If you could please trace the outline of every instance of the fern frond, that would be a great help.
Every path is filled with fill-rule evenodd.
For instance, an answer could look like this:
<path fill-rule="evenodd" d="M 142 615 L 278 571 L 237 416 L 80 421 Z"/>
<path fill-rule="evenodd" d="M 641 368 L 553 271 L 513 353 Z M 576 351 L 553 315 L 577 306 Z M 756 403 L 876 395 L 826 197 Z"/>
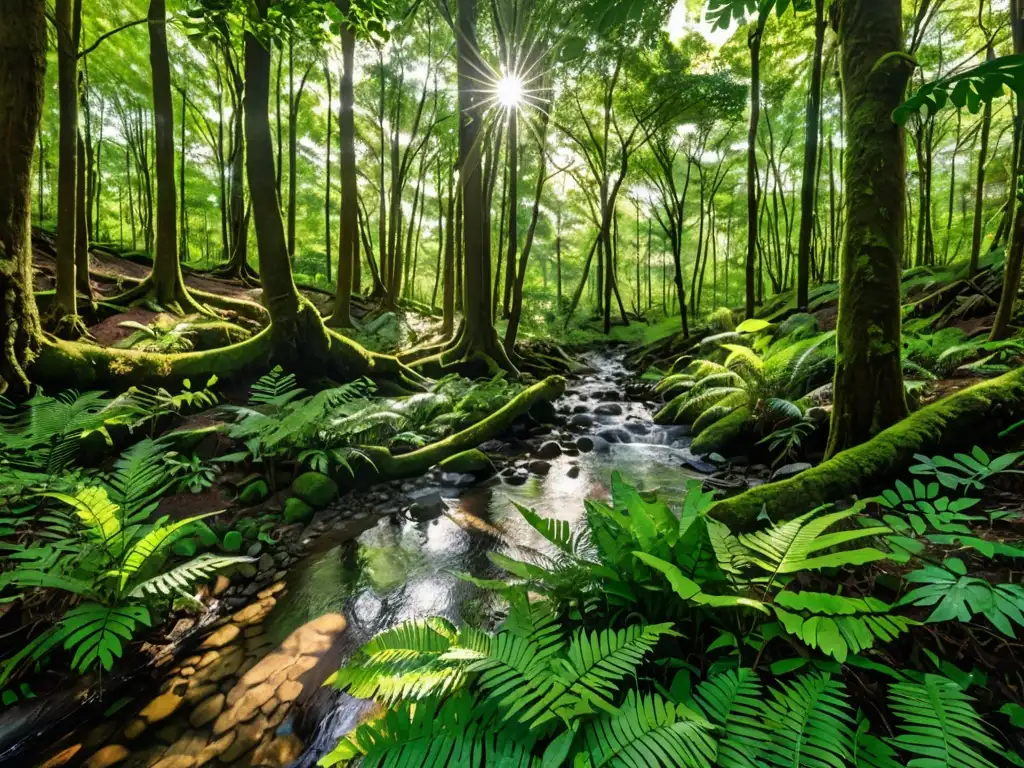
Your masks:
<path fill-rule="evenodd" d="M 138 624 L 151 625 L 149 611 L 143 606 L 118 606 L 110 607 L 94 603 L 87 603 L 73 609 L 64 615 L 53 636 L 51 646 L 62 642 L 65 650 L 76 649 L 71 666 L 82 673 L 98 662 L 107 670 L 111 670 L 115 658 L 119 658 L 123 651 L 122 640 L 131 640 Z"/>
<path fill-rule="evenodd" d="M 107 490 L 99 486 L 80 488 L 75 496 L 53 492 L 44 495 L 62 502 L 72 507 L 90 535 L 98 539 L 105 545 L 121 532 L 122 528 L 118 506 L 109 500 Z"/>
<path fill-rule="evenodd" d="M 986 758 L 984 750 L 1000 751 L 1000 746 L 988 735 L 984 722 L 972 705 L 972 700 L 955 682 L 937 675 L 926 675 L 922 683 L 895 683 L 890 686 L 889 706 L 901 721 L 896 728 L 901 732 L 889 743 L 912 755 L 921 755 L 907 763 L 908 768 L 994 768 L 995 764 Z"/>
<path fill-rule="evenodd" d="M 173 481 L 164 459 L 166 446 L 151 439 L 145 439 L 132 446 L 115 461 L 114 470 L 108 481 L 111 491 L 111 500 L 119 506 L 126 518 L 133 519 L 149 505 L 157 500 Z"/>
<path fill-rule="evenodd" d="M 129 597 L 140 598 L 150 595 L 169 595 L 175 591 L 187 589 L 190 584 L 207 577 L 219 570 L 238 564 L 252 562 L 254 558 L 242 556 L 226 556 L 206 553 L 188 562 L 140 583 L 131 590 Z"/>
<path fill-rule="evenodd" d="M 635 766 L 675 768 L 681 766 L 688 768 L 709 768 L 716 753 L 710 724 L 706 721 L 693 718 L 685 709 L 666 701 L 656 694 L 641 696 L 630 690 L 625 702 L 616 714 L 605 716 L 587 724 L 584 730 L 584 740 L 594 767 L 609 766 Z"/>
<path fill-rule="evenodd" d="M 130 578 L 139 572 L 149 563 L 151 558 L 159 553 L 179 537 L 182 531 L 200 520 L 219 513 L 213 512 L 188 518 L 169 524 L 157 525 L 144 536 L 133 543 L 127 552 L 116 574 L 119 580 L 121 590 L 123 590 Z"/>
<path fill-rule="evenodd" d="M 812 674 L 797 678 L 792 683 L 780 682 L 778 688 L 771 689 L 771 700 L 765 702 L 766 724 L 772 735 L 761 756 L 765 763 L 780 767 L 804 766 L 818 768 L 848 765 L 853 753 L 853 718 L 844 684 L 827 674 Z"/>
<path fill-rule="evenodd" d="M 765 723 L 762 702 L 763 693 L 758 677 L 751 669 L 725 670 L 699 685 L 694 695 L 695 702 L 707 719 L 719 728 L 721 734 L 718 740 L 716 765 L 722 768 L 759 768 L 758 757 L 771 737 Z"/>

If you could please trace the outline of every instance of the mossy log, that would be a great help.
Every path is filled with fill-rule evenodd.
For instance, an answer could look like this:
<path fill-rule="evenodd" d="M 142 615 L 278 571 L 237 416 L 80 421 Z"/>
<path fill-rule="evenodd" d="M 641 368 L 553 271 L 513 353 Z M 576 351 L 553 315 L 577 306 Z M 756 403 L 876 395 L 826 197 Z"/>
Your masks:
<path fill-rule="evenodd" d="M 831 459 L 790 479 L 753 488 L 735 497 L 717 502 L 708 513 L 736 530 L 751 529 L 764 508 L 774 521 L 792 518 L 824 504 L 852 496 L 875 492 L 896 479 L 909 467 L 916 453 L 936 454 L 964 447 L 993 434 L 1019 417 L 1024 408 L 1024 367 L 950 395 L 924 408 L 885 430 L 870 440 L 840 453 Z"/>
<path fill-rule="evenodd" d="M 473 448 L 494 437 L 511 426 L 514 421 L 540 403 L 553 401 L 564 393 L 566 383 L 564 377 L 552 376 L 524 390 L 497 411 L 473 425 L 440 441 L 411 452 L 395 456 L 386 448 L 369 446 L 362 448 L 371 459 L 376 469 L 375 481 L 402 479 L 421 475 L 445 459 Z"/>

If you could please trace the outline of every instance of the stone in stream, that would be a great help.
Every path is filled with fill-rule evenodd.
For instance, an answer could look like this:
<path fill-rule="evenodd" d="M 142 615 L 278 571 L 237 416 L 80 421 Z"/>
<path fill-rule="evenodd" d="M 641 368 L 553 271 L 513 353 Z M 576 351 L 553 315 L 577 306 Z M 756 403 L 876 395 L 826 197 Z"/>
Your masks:
<path fill-rule="evenodd" d="M 538 475 L 547 475 L 550 470 L 551 466 L 550 462 L 542 459 L 536 459 L 528 463 L 528 468 L 531 473 Z"/>
<path fill-rule="evenodd" d="M 570 478 L 577 478 L 580 474 L 580 467 L 577 465 L 571 465 L 566 474 Z"/>
<path fill-rule="evenodd" d="M 607 428 L 597 433 L 597 437 L 601 438 L 609 443 L 632 443 L 632 437 L 629 432 L 621 428 Z"/>
<path fill-rule="evenodd" d="M 781 467 L 771 474 L 771 480 L 777 480 L 794 476 L 813 467 L 810 463 L 789 463 Z"/>
<path fill-rule="evenodd" d="M 588 428 L 594 425 L 594 418 L 592 415 L 585 413 L 575 414 L 568 423 L 572 426 L 582 428 Z"/>
<path fill-rule="evenodd" d="M 582 436 L 576 440 L 575 444 L 578 450 L 582 453 L 586 453 L 592 451 L 595 446 L 594 440 L 589 436 Z"/>
<path fill-rule="evenodd" d="M 528 480 L 528 474 L 527 470 L 520 468 L 515 468 L 510 476 L 503 473 L 506 484 L 515 486 L 522 485 Z"/>
<path fill-rule="evenodd" d="M 702 474 L 710 474 L 716 471 L 717 467 L 714 465 L 696 458 L 686 458 L 684 461 L 684 465 Z"/>
<path fill-rule="evenodd" d="M 494 467 L 488 456 L 478 449 L 471 449 L 451 456 L 441 461 L 439 466 L 445 473 L 468 474 L 486 476 L 494 473 Z"/>
<path fill-rule="evenodd" d="M 646 435 L 651 431 L 648 425 L 639 421 L 628 421 L 624 426 L 626 430 L 636 435 Z"/>
<path fill-rule="evenodd" d="M 588 413 L 589 410 L 587 406 L 582 404 L 577 404 L 572 410 L 572 414 L 583 414 Z"/>
<path fill-rule="evenodd" d="M 548 440 L 540 445 L 540 447 L 535 451 L 534 456 L 538 459 L 548 460 L 556 458 L 561 455 L 562 449 L 558 442 L 552 440 Z"/>
<path fill-rule="evenodd" d="M 405 516 L 414 521 L 421 522 L 434 519 L 443 514 L 447 507 L 438 489 L 423 489 L 408 496 L 414 502 L 404 510 Z"/>
<path fill-rule="evenodd" d="M 594 409 L 594 414 L 601 416 L 617 416 L 623 414 L 623 409 L 621 405 L 617 403 L 603 403 Z"/>

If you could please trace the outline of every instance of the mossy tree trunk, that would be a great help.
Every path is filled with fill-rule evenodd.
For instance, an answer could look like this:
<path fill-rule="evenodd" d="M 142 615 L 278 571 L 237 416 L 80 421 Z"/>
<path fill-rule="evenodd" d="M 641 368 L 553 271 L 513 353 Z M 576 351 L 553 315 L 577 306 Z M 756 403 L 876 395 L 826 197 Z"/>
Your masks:
<path fill-rule="evenodd" d="M 28 369 L 41 345 L 42 336 L 33 293 L 30 232 L 31 195 L 31 167 L 36 134 L 41 120 L 45 82 L 47 34 L 44 4 L 38 0 L 5 0 L 0 22 L 0 326 L 0 393 L 23 395 L 29 391 Z"/>
<path fill-rule="evenodd" d="M 76 272 L 77 176 L 78 135 L 77 56 L 80 34 L 81 0 L 55 0 L 55 26 L 57 49 L 59 120 L 58 164 L 57 255 L 57 278 L 55 310 L 60 332 L 65 335 L 77 335 L 81 325 L 77 318 Z"/>
<path fill-rule="evenodd" d="M 984 232 L 983 216 L 986 173 L 986 167 L 991 130 L 992 114 L 992 106 L 990 101 L 986 101 L 983 110 L 982 122 L 980 130 L 980 139 L 972 229 L 972 242 L 969 263 L 969 276 L 973 278 L 977 275 L 979 263 L 982 239 Z M 990 43 L 987 47 L 986 60 L 990 61 L 995 58 L 994 48 Z"/>
<path fill-rule="evenodd" d="M 748 135 L 747 158 L 747 222 L 748 226 L 745 271 L 746 286 L 745 301 L 746 318 L 753 318 L 755 310 L 755 265 L 757 258 L 758 223 L 757 152 L 757 137 L 760 114 L 760 51 L 763 34 L 767 19 L 767 13 L 761 13 L 748 38 L 751 63 L 751 108 Z M 685 306 L 681 310 L 685 315 Z"/>
<path fill-rule="evenodd" d="M 843 0 L 838 7 L 838 29 L 841 48 L 841 66 L 845 98 L 847 221 L 841 274 L 834 404 L 827 453 L 829 457 L 867 440 L 907 415 L 901 367 L 901 302 L 900 287 L 906 192 L 906 146 L 904 129 L 893 122 L 890 115 L 903 99 L 913 62 L 902 50 L 901 10 L 899 0 Z"/>
<path fill-rule="evenodd" d="M 797 307 L 807 309 L 810 280 L 811 249 L 816 206 L 816 186 L 818 171 L 819 132 L 823 50 L 826 27 L 824 0 L 815 0 L 815 47 L 812 62 L 812 71 L 810 88 L 808 93 L 805 129 L 805 144 L 803 177 L 801 195 L 801 213 L 797 265 Z"/>
<path fill-rule="evenodd" d="M 77 139 L 76 196 L 75 265 L 75 276 L 76 290 L 79 296 L 91 301 L 93 296 L 89 272 L 89 260 L 90 228 L 87 204 L 88 197 L 87 174 L 87 160 L 88 154 L 81 130 L 79 129 Z"/>
<path fill-rule="evenodd" d="M 340 142 L 341 201 L 340 229 L 336 292 L 333 313 L 327 324 L 333 327 L 346 328 L 352 327 L 351 312 L 351 300 L 354 262 L 358 257 L 358 198 L 354 108 L 354 67 L 355 35 L 351 28 L 343 27 L 341 34 L 343 61 L 343 70 L 339 90 L 340 105 L 338 123 Z M 349 0 L 343 0 L 337 4 L 342 12 L 348 14 Z"/>
<path fill-rule="evenodd" d="M 1000 301 L 989 340 L 998 341 L 1008 338 L 1015 308 L 1017 294 L 1020 287 L 1024 254 L 1024 205 L 1018 200 L 1015 209 L 1009 247 L 1007 252 L 1004 270 L 1004 277 Z M 1024 32 L 1019 4 L 1014 0 L 1010 5 L 1010 17 L 1014 49 L 1014 53 L 1018 55 L 1024 54 Z M 1024 131 L 1019 130 L 1019 126 L 1024 124 L 1024 106 L 1018 97 L 1016 120 L 1018 129 L 1015 133 L 1016 150 L 1014 154 L 1014 161 L 1019 164 L 1024 156 L 1021 145 L 1024 140 Z M 1016 165 L 1011 188 L 1011 202 L 1017 191 L 1016 181 L 1022 170 Z"/>

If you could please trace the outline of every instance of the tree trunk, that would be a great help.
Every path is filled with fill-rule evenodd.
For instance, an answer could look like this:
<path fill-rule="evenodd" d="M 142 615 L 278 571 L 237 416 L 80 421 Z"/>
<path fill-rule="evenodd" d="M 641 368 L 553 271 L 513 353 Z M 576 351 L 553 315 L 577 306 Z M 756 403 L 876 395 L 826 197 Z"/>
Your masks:
<path fill-rule="evenodd" d="M 1024 206 L 1017 201 L 1014 216 L 1012 233 L 1006 257 L 1001 297 L 990 336 L 990 341 L 1001 341 L 1009 336 L 1011 323 L 1013 318 L 1017 294 L 1019 290 L 1024 256 Z M 1010 2 L 1010 17 L 1014 48 L 1014 53 L 1018 55 L 1024 53 L 1024 31 L 1018 2 Z M 1024 131 L 1017 131 L 1014 138 L 1017 142 L 1014 157 L 1015 163 L 1020 163 L 1024 153 L 1020 144 L 1024 141 Z M 1011 201 L 1015 199 L 1017 191 L 1016 184 L 1022 170 L 1015 165 L 1011 181 Z M 1018 125 L 1024 123 L 1024 105 L 1018 97 L 1016 118 Z"/>
<path fill-rule="evenodd" d="M 45 83 L 47 50 L 46 5 L 38 0 L 6 0 L 0 22 L 0 179 L 5 180 L 0 186 L 0 332 L 3 342 L 0 352 L 0 395 L 27 395 L 30 390 L 28 370 L 42 342 L 42 334 L 33 293 L 30 230 L 33 149 L 41 121 Z"/>
<path fill-rule="evenodd" d="M 801 213 L 797 265 L 797 308 L 807 309 L 810 279 L 811 244 L 816 204 L 816 194 L 818 142 L 820 111 L 823 48 L 826 25 L 823 0 L 815 0 L 815 45 L 810 88 L 807 101 L 803 179 L 801 194 Z"/>
<path fill-rule="evenodd" d="M 454 168 L 448 173 L 447 215 L 445 229 L 446 237 L 444 251 L 442 314 L 442 336 L 446 339 L 450 338 L 454 331 L 455 297 L 456 293 L 455 278 L 455 252 L 456 230 L 455 221 L 456 195 L 454 183 Z"/>
<path fill-rule="evenodd" d="M 357 254 L 358 218 L 358 199 L 354 111 L 354 61 L 355 39 L 354 33 L 348 26 L 341 30 L 343 61 L 343 71 L 339 87 L 340 102 L 338 128 L 340 141 L 341 209 L 337 279 L 334 310 L 328 324 L 333 327 L 346 328 L 352 327 L 351 304 L 353 264 Z M 348 12 L 348 1 L 344 0 L 339 6 L 344 14 Z"/>
<path fill-rule="evenodd" d="M 518 126 L 518 112 L 514 107 L 509 109 L 508 158 L 509 179 L 508 184 L 508 249 L 505 267 L 505 279 L 502 317 L 510 318 L 512 296 L 517 270 L 516 266 L 518 243 L 518 169 L 519 165 Z"/>
<path fill-rule="evenodd" d="M 761 13 L 748 40 L 751 62 L 751 109 L 747 149 L 747 189 L 748 223 L 746 265 L 746 297 L 745 306 L 747 318 L 753 318 L 755 310 L 755 264 L 757 257 L 758 223 L 757 163 L 756 144 L 760 114 L 760 50 L 762 38 L 767 19 L 767 13 Z M 683 297 L 681 283 L 679 289 L 680 301 Z M 683 315 L 685 325 L 685 309 Z M 679 269 L 677 261 L 677 274 Z"/>
<path fill-rule="evenodd" d="M 991 131 L 992 111 L 991 102 L 986 101 L 983 111 L 982 123 L 980 131 L 980 138 L 973 218 L 972 235 L 972 243 L 969 264 L 969 276 L 973 278 L 977 274 L 984 228 L 983 221 L 986 168 Z M 986 60 L 994 59 L 994 49 L 989 45 L 987 52 Z"/>
<path fill-rule="evenodd" d="M 899 0 L 843 0 L 839 21 L 842 73 L 846 99 L 847 151 L 845 186 L 847 193 L 847 222 L 840 288 L 834 404 L 827 457 L 862 443 L 907 415 L 901 367 L 901 299 L 900 288 L 904 219 L 903 206 L 897 203 L 905 199 L 906 148 L 904 130 L 890 119 L 893 111 L 902 101 L 913 63 L 902 49 L 901 8 Z"/>
<path fill-rule="evenodd" d="M 76 290 L 80 297 L 91 301 L 93 297 L 89 274 L 89 216 L 87 208 L 88 193 L 87 188 L 87 164 L 86 160 L 87 152 L 81 131 L 79 130 L 77 140 L 76 196 L 75 273 Z"/>
<path fill-rule="evenodd" d="M 327 123 L 325 149 L 326 153 L 325 188 L 325 203 L 324 207 L 325 223 L 325 265 L 327 282 L 331 281 L 331 198 L 331 156 L 332 132 L 332 81 L 329 63 L 324 65 L 324 73 L 326 84 L 328 109 L 327 110 Z M 358 223 L 358 211 L 357 213 L 357 225 Z"/>
<path fill-rule="evenodd" d="M 55 20 L 57 43 L 59 122 L 57 241 L 57 273 L 56 298 L 57 318 L 77 318 L 76 279 L 77 169 L 78 139 L 77 59 L 81 5 L 81 0 L 55 0 Z"/>

